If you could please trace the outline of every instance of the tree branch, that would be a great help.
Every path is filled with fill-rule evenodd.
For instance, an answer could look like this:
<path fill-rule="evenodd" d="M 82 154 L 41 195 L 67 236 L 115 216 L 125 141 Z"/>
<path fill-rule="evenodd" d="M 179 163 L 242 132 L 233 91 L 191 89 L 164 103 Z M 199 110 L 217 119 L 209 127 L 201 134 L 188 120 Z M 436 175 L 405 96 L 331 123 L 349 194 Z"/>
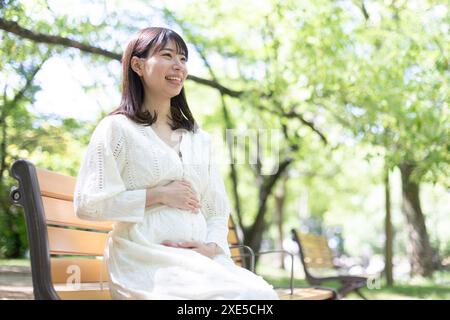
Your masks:
<path fill-rule="evenodd" d="M 41 61 L 32 71 L 25 75 L 26 84 L 15 94 L 14 98 L 10 101 L 9 105 L 14 106 L 18 101 L 22 99 L 31 86 L 37 73 L 39 72 L 44 64 L 49 58 L 51 54 L 51 52 L 49 49 L 43 57 Z"/>
<path fill-rule="evenodd" d="M 365 5 L 365 4 L 364 0 L 360 0 L 360 4 L 359 1 L 353 1 L 355 5 L 359 7 L 366 21 L 368 21 L 370 17 L 370 16 Z"/>
<path fill-rule="evenodd" d="M 188 75 L 188 79 L 189 79 L 200 84 L 202 84 L 216 89 L 220 91 L 221 94 L 227 95 L 233 97 L 240 97 L 245 92 L 241 91 L 236 91 L 225 87 L 217 82 L 217 81 L 205 79 L 192 75 Z"/>
<path fill-rule="evenodd" d="M 319 136 L 326 146 L 327 143 L 328 145 L 328 141 L 324 134 L 319 130 L 313 122 L 305 119 L 303 114 L 302 113 L 298 113 L 293 110 L 284 115 L 288 118 L 298 118 L 302 123 L 308 127 L 314 132 L 319 135 Z"/>
<path fill-rule="evenodd" d="M 18 23 L 0 18 L 0 28 L 6 31 L 27 39 L 40 43 L 45 43 L 55 45 L 60 45 L 79 49 L 81 51 L 103 56 L 116 60 L 121 61 L 121 54 L 110 52 L 110 51 L 82 43 L 78 41 L 59 36 L 48 35 L 40 33 L 21 27 Z"/>
<path fill-rule="evenodd" d="M 106 57 L 114 60 L 121 61 L 122 54 L 113 52 L 87 44 L 74 40 L 65 37 L 49 35 L 33 31 L 22 27 L 17 22 L 6 20 L 0 17 L 0 29 L 1 29 L 19 36 L 23 38 L 31 40 L 38 43 L 44 43 L 53 45 L 57 45 L 79 49 L 81 51 Z M 192 75 L 188 75 L 188 79 L 203 85 L 211 87 L 218 90 L 222 93 L 234 97 L 238 97 L 242 95 L 243 91 L 237 91 L 227 88 L 216 81 L 205 79 Z"/>
<path fill-rule="evenodd" d="M 299 119 L 302 123 L 308 127 L 314 132 L 319 135 L 319 136 L 324 143 L 324 144 L 328 144 L 328 141 L 324 134 L 319 130 L 313 122 L 305 119 L 303 114 L 299 113 L 295 111 L 295 107 L 292 107 L 290 111 L 288 113 L 284 112 L 281 108 L 278 108 L 278 110 L 271 110 L 261 105 L 257 108 L 259 108 L 268 112 L 275 113 L 281 117 L 291 118 L 295 118 Z"/>

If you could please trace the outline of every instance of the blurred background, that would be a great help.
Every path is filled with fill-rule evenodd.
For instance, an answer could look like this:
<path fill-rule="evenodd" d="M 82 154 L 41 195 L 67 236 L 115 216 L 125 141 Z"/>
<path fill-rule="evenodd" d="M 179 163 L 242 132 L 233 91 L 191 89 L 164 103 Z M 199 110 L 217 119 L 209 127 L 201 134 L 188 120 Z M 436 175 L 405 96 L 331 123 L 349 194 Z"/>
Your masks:
<path fill-rule="evenodd" d="M 92 132 L 98 122 L 120 103 L 121 54 L 130 36 L 141 28 L 152 26 L 168 27 L 179 33 L 189 45 L 189 77 L 185 84 L 189 106 L 199 124 L 205 131 L 246 130 L 277 130 L 278 162 L 274 174 L 264 174 L 261 164 L 250 161 L 248 143 L 224 153 L 229 161 L 220 165 L 233 208 L 233 218 L 239 229 L 242 242 L 257 251 L 283 248 L 295 254 L 295 285 L 307 285 L 296 244 L 291 237 L 291 228 L 306 233 L 325 236 L 334 256 L 334 263 L 351 274 L 372 276 L 376 284 L 363 290 L 370 299 L 450 299 L 450 270 L 449 149 L 450 17 L 448 1 L 414 0 L 320 0 L 272 1 L 268 0 L 210 1 L 170 1 L 0 0 L 0 299 L 31 298 L 28 246 L 23 211 L 9 202 L 9 190 L 18 183 L 9 175 L 13 160 L 25 157 L 37 166 L 75 176 Z M 290 259 L 266 255 L 258 260 L 257 271 L 276 286 L 288 286 Z M 236 165 L 235 157 L 242 157 L 247 160 Z"/>

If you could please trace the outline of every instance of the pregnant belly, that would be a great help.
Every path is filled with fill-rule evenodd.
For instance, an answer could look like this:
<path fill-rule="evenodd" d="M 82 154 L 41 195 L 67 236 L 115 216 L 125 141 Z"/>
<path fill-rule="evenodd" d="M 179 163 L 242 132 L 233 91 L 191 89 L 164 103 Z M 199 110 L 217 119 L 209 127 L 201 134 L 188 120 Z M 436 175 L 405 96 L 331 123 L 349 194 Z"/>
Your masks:
<path fill-rule="evenodd" d="M 206 221 L 201 211 L 199 213 L 195 214 L 189 211 L 168 207 L 166 206 L 146 212 L 144 222 L 141 226 L 141 231 L 147 239 L 154 243 L 160 243 L 165 240 L 169 240 L 178 242 L 187 241 L 205 241 L 206 237 Z"/>

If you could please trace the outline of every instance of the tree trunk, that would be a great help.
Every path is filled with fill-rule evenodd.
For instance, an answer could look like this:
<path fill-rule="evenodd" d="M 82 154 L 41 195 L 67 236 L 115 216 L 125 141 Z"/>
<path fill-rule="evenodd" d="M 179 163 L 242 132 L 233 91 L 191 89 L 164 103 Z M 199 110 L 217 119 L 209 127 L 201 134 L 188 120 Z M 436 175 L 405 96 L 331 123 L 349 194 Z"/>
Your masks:
<path fill-rule="evenodd" d="M 419 184 L 411 180 L 411 176 L 415 168 L 415 164 L 403 163 L 399 165 L 401 173 L 402 183 L 402 210 L 406 218 L 408 226 L 408 232 L 410 241 L 409 252 L 411 267 L 411 275 L 415 274 L 428 277 L 432 275 L 433 269 L 433 252 L 429 240 L 426 228 L 424 216 L 421 208 L 419 194 L 420 193 Z"/>
<path fill-rule="evenodd" d="M 260 250 L 262 238 L 266 227 L 265 219 L 265 215 L 267 207 L 267 202 L 268 198 L 272 193 L 274 187 L 276 183 L 284 174 L 293 160 L 292 158 L 288 157 L 281 162 L 278 169 L 277 173 L 265 177 L 259 191 L 259 205 L 254 224 L 250 227 L 243 229 L 244 233 L 244 240 L 245 244 L 251 247 L 255 252 L 259 252 Z M 256 257 L 256 262 L 258 261 L 258 257 Z"/>
<path fill-rule="evenodd" d="M 277 227 L 278 234 L 277 245 L 277 250 L 283 250 L 283 241 L 284 237 L 283 226 L 283 218 L 284 206 L 286 198 L 286 192 L 287 176 L 285 176 L 281 182 L 280 188 L 275 192 L 275 212 L 274 221 Z M 285 269 L 284 259 L 284 255 L 280 255 L 280 268 Z"/>
<path fill-rule="evenodd" d="M 391 218 L 391 210 L 390 187 L 389 170 L 390 169 L 386 168 L 385 173 L 385 182 L 384 180 L 385 188 L 385 214 L 386 212 L 385 221 L 385 272 L 386 282 L 388 287 L 393 287 L 393 262 L 392 264 L 393 256 L 393 240 L 394 236 Z"/>

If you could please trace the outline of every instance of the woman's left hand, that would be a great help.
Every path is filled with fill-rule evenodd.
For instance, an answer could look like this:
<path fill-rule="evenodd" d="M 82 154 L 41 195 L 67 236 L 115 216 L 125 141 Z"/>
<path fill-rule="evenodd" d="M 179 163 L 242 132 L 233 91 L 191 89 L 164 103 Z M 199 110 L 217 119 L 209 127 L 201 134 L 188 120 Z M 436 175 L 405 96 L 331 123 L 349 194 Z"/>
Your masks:
<path fill-rule="evenodd" d="M 166 240 L 161 243 L 162 244 L 166 246 L 181 248 L 190 249 L 210 258 L 213 258 L 216 254 L 216 244 L 212 243 L 208 244 L 206 244 L 196 241 L 190 241 L 182 242 L 178 243 Z"/>

